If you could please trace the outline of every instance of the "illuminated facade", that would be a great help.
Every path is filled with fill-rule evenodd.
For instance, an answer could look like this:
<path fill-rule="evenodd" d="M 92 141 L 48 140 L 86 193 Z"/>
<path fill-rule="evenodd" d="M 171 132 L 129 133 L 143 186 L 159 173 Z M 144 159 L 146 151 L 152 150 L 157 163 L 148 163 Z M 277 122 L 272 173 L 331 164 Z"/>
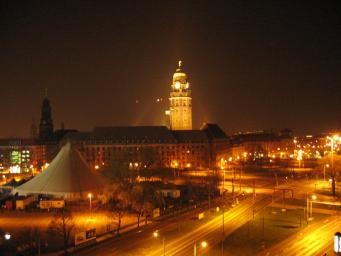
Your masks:
<path fill-rule="evenodd" d="M 189 87 L 189 84 L 187 80 L 187 75 L 182 71 L 181 61 L 179 61 L 178 67 L 173 75 L 172 86 L 171 84 L 172 91 L 171 91 L 169 100 L 170 104 L 169 114 L 170 120 L 170 130 L 192 130 L 192 104 L 191 91 Z"/>
<path fill-rule="evenodd" d="M 46 151 L 47 145 L 41 144 L 34 140 L 28 139 L 0 139 L 0 172 L 19 173 L 23 173 L 32 172 L 37 169 L 40 169 L 45 162 L 46 156 Z"/>
<path fill-rule="evenodd" d="M 184 169 L 189 168 L 193 169 L 212 168 L 216 167 L 216 156 L 223 150 L 222 145 L 226 148 L 228 144 L 228 138 L 218 125 L 214 124 L 206 124 L 199 130 L 170 130 L 164 126 L 138 126 L 116 127 L 97 127 L 91 132 L 80 132 L 70 133 L 65 136 L 64 141 L 71 141 L 74 146 L 76 146 L 90 166 L 95 169 L 99 169 L 109 164 L 115 163 L 125 164 L 132 168 L 175 168 Z"/>

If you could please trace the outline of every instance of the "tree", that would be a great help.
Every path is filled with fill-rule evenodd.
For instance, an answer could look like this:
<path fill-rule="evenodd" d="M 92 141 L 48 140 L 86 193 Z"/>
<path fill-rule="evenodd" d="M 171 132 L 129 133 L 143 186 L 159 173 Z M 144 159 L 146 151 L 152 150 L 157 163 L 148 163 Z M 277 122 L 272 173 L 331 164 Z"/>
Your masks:
<path fill-rule="evenodd" d="M 140 225 L 140 219 L 143 213 L 144 207 L 144 199 L 145 197 L 144 190 L 141 184 L 137 184 L 135 185 L 134 185 L 131 191 L 132 203 L 131 207 L 136 214 L 137 220 L 137 227 L 141 226 Z"/>
<path fill-rule="evenodd" d="M 136 213 L 137 219 L 137 224 L 139 228 L 141 216 L 144 215 L 146 224 L 148 220 L 148 216 L 152 215 L 153 210 L 158 207 L 163 207 L 164 203 L 164 200 L 161 194 L 157 190 L 154 184 L 149 182 L 142 183 L 138 183 L 134 184 L 131 190 L 131 202 L 132 202 L 131 206 L 132 210 Z"/>
<path fill-rule="evenodd" d="M 142 184 L 144 185 L 143 186 L 144 190 L 143 189 L 144 197 L 143 212 L 145 216 L 145 222 L 147 225 L 148 216 L 151 216 L 155 208 L 162 207 L 165 205 L 164 199 L 162 195 L 157 189 L 153 183 L 147 182 Z"/>
<path fill-rule="evenodd" d="M 116 152 L 115 153 L 113 157 L 108 164 L 103 170 L 103 175 L 108 178 L 115 182 L 120 182 L 131 179 L 131 173 L 129 169 L 130 160 L 131 156 L 130 157 L 130 152 L 126 150 L 122 151 Z"/>
<path fill-rule="evenodd" d="M 113 191 L 112 198 L 109 202 L 109 206 L 111 211 L 116 215 L 118 219 L 117 228 L 117 235 L 119 235 L 120 230 L 121 226 L 122 218 L 129 208 L 131 204 L 131 197 L 130 192 L 129 194 L 130 189 L 128 184 L 121 183 L 117 183 L 113 185 Z"/>
<path fill-rule="evenodd" d="M 63 247 L 65 255 L 67 255 L 67 249 L 69 245 L 70 238 L 72 230 L 74 229 L 75 225 L 72 214 L 69 210 L 68 210 L 64 208 L 59 210 L 54 214 L 53 218 L 50 223 L 48 228 L 48 232 L 61 238 L 62 238 L 63 242 Z"/>
<path fill-rule="evenodd" d="M 207 188 L 208 198 L 209 210 L 210 208 L 212 191 L 215 192 L 216 192 L 217 188 L 219 184 L 219 176 L 215 173 L 209 173 L 206 179 L 206 184 L 205 184 Z M 234 187 L 233 188 L 234 190 Z"/>
<path fill-rule="evenodd" d="M 17 238 L 18 249 L 26 252 L 30 254 L 31 255 L 40 255 L 41 245 L 41 244 L 45 244 L 41 242 L 41 235 L 40 230 L 36 227 L 26 227 L 28 228 L 24 228 L 18 233 Z"/>

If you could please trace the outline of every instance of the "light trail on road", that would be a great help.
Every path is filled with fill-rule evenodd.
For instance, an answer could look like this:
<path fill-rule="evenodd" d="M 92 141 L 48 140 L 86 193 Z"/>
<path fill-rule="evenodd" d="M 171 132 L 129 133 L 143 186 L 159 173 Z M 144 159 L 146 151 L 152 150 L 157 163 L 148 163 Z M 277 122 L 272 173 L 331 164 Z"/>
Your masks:
<path fill-rule="evenodd" d="M 325 253 L 332 251 L 334 233 L 341 230 L 341 220 L 340 216 L 334 216 L 309 226 L 297 234 L 292 236 L 280 243 L 259 254 L 260 255 L 275 255 L 296 256 L 303 255 L 301 256 L 310 255 L 322 255 Z"/>
<path fill-rule="evenodd" d="M 166 255 L 191 255 L 194 250 L 194 245 L 196 242 L 199 243 L 204 240 L 207 241 L 209 247 L 212 247 L 216 244 L 220 243 L 222 239 L 222 215 L 220 215 L 204 224 L 198 228 L 178 238 L 168 242 L 166 248 Z M 249 198 L 245 200 L 239 205 L 235 207 L 224 213 L 225 232 L 224 233 L 225 237 L 227 236 L 246 223 L 253 218 L 253 207 L 262 208 L 266 206 L 271 203 L 271 199 L 269 199 L 263 196 L 258 196 L 255 201 L 255 205 L 253 205 L 253 199 Z M 156 256 L 163 255 L 163 248 L 159 248 L 147 255 Z M 202 249 L 198 245 L 198 253 L 201 249 L 203 251 L 208 249 Z"/>

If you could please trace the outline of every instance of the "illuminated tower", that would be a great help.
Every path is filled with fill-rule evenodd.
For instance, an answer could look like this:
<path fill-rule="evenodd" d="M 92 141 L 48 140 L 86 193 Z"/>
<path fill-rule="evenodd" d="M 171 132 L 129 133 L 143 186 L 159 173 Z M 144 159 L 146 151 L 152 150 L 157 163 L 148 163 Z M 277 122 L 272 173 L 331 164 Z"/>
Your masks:
<path fill-rule="evenodd" d="M 51 140 L 53 137 L 53 124 L 51 110 L 50 102 L 46 96 L 45 97 L 43 100 L 41 111 L 41 117 L 39 127 L 39 139 L 44 140 Z"/>
<path fill-rule="evenodd" d="M 169 99 L 170 103 L 169 115 L 170 117 L 170 126 L 171 130 L 192 130 L 192 104 L 191 91 L 189 87 L 189 84 L 187 80 L 187 75 L 183 72 L 182 67 L 182 63 L 180 60 L 178 63 L 178 67 L 173 75 L 172 88 Z"/>

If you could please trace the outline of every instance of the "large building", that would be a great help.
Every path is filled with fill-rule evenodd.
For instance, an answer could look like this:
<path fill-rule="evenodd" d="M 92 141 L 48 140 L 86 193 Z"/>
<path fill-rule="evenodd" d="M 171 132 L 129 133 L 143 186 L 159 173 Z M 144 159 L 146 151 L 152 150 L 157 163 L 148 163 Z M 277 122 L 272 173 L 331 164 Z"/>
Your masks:
<path fill-rule="evenodd" d="M 187 80 L 187 76 L 182 69 L 182 62 L 179 60 L 178 67 L 173 75 L 173 78 L 171 87 L 171 91 L 169 100 L 170 104 L 169 114 L 170 120 L 170 129 L 175 130 L 192 130 L 192 103 L 191 92 L 189 84 Z"/>
<path fill-rule="evenodd" d="M 128 164 L 133 168 L 180 168 L 178 169 L 191 168 L 199 169 L 208 168 L 214 168 L 217 164 L 217 157 L 223 149 L 225 151 L 228 144 L 228 138 L 219 126 L 215 124 L 206 124 L 199 130 L 171 130 L 164 126 L 138 126 L 116 127 L 98 127 L 90 132 L 77 132 L 67 134 L 64 138 L 65 141 L 70 141 L 83 155 L 88 163 L 95 169 L 117 162 Z"/>

